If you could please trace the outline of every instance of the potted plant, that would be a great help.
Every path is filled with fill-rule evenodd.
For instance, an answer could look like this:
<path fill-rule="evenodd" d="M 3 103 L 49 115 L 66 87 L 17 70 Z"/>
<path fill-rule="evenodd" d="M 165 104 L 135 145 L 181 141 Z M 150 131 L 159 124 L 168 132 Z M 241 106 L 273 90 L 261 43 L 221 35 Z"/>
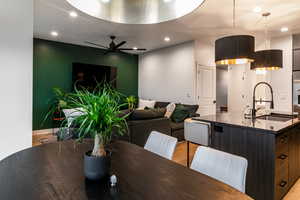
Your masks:
<path fill-rule="evenodd" d="M 109 174 L 110 164 L 110 154 L 106 148 L 112 138 L 113 134 L 123 135 L 127 130 L 126 116 L 121 116 L 120 108 L 125 105 L 120 104 L 121 94 L 107 84 L 102 84 L 102 87 L 100 86 L 95 90 L 91 92 L 86 89 L 79 90 L 75 89 L 75 92 L 69 95 L 68 99 L 68 103 L 71 107 L 76 108 L 84 114 L 76 117 L 73 121 L 78 127 L 78 136 L 80 141 L 88 136 L 94 138 L 94 145 L 93 150 L 86 153 L 84 157 L 84 172 L 86 177 L 91 180 L 98 180 L 104 178 Z"/>
<path fill-rule="evenodd" d="M 52 88 L 52 89 L 54 96 L 49 102 L 50 105 L 48 110 L 41 124 L 43 126 L 46 122 L 46 121 L 50 119 L 55 121 L 56 122 L 62 122 L 64 118 L 63 113 L 62 115 L 62 110 L 68 107 L 67 102 L 68 97 L 69 93 L 66 93 L 63 89 L 56 87 Z"/>
<path fill-rule="evenodd" d="M 133 96 L 128 96 L 126 99 L 127 105 L 128 103 L 128 108 L 129 110 L 133 110 L 134 109 L 137 102 L 137 98 Z"/>

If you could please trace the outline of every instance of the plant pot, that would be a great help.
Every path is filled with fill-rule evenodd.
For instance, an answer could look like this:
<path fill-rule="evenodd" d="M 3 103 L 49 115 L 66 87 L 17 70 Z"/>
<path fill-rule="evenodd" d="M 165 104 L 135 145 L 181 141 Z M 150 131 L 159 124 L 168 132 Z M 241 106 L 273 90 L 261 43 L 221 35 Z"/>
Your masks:
<path fill-rule="evenodd" d="M 109 176 L 110 171 L 110 167 L 111 159 L 110 153 L 107 153 L 107 156 L 98 157 L 92 156 L 91 157 L 91 152 L 93 151 L 88 151 L 90 152 L 85 153 L 84 158 L 84 173 L 86 178 L 94 181 L 103 179 Z"/>

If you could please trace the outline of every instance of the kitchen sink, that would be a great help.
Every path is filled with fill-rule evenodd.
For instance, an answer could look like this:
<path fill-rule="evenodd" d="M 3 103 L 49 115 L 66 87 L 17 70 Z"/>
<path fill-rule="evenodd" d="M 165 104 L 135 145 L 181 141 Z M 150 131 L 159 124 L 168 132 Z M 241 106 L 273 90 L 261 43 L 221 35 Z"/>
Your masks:
<path fill-rule="evenodd" d="M 257 116 L 256 119 L 268 120 L 272 121 L 276 121 L 285 122 L 290 120 L 294 118 L 294 116 L 290 115 L 280 114 L 270 113 L 272 114 L 268 115 Z"/>

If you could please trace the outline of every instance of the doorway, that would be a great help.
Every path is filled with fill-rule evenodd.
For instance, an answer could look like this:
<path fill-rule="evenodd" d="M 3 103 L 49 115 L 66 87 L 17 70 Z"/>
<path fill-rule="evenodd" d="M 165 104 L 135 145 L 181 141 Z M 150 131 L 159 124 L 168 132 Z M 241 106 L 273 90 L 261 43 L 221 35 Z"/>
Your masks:
<path fill-rule="evenodd" d="M 222 66 L 217 66 L 216 71 L 216 111 L 219 112 L 227 112 L 228 110 L 228 79 L 229 75 L 228 70 L 228 66 L 226 65 Z"/>
<path fill-rule="evenodd" d="M 198 112 L 201 116 L 211 115 L 215 115 L 216 111 L 216 67 L 214 66 L 205 66 L 197 64 L 197 85 L 196 83 L 197 90 L 197 99 L 199 107 Z"/>

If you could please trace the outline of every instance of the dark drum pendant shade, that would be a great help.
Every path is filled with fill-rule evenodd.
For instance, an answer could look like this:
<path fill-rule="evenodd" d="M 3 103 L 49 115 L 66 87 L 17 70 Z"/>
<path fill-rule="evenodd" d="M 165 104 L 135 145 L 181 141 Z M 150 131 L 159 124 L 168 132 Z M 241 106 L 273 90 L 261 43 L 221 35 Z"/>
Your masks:
<path fill-rule="evenodd" d="M 283 54 L 282 50 L 273 49 L 271 50 L 264 50 L 255 52 L 254 56 L 255 60 L 251 65 L 251 69 L 254 70 L 277 70 L 281 68 L 282 68 L 283 64 L 283 57 L 282 59 Z"/>
<path fill-rule="evenodd" d="M 215 61 L 217 65 L 241 64 L 242 64 L 254 62 L 255 37 L 248 35 L 237 35 L 235 36 L 230 36 L 218 39 L 215 43 Z"/>

